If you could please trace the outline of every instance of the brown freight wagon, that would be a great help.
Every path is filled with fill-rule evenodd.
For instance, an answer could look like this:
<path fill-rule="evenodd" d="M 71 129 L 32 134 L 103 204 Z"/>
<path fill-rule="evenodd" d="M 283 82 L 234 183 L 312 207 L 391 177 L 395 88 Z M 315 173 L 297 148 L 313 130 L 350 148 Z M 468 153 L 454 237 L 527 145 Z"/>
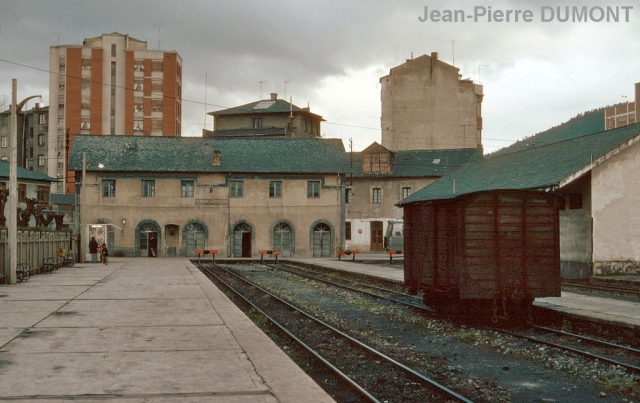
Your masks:
<path fill-rule="evenodd" d="M 531 190 L 488 190 L 440 200 L 417 201 L 403 204 L 405 229 L 405 283 L 412 293 L 423 292 L 425 304 L 445 312 L 478 316 L 478 311 L 495 321 L 499 318 L 510 319 L 527 315 L 534 297 L 560 297 L 559 203 L 564 201 L 553 194 Z"/>

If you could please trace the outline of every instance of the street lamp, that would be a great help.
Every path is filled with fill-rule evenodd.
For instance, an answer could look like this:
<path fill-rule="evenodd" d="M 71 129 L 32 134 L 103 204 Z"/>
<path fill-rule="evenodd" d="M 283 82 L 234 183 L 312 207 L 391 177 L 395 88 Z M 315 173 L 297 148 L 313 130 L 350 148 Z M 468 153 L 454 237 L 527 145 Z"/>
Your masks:
<path fill-rule="evenodd" d="M 17 252 L 17 210 L 18 206 L 17 187 L 17 113 L 27 101 L 33 98 L 43 98 L 39 95 L 33 96 L 26 98 L 18 104 L 17 101 L 17 79 L 12 79 L 12 99 L 10 125 L 10 173 L 9 196 L 9 205 L 8 244 L 5 271 L 6 279 L 5 284 L 16 284 Z"/>

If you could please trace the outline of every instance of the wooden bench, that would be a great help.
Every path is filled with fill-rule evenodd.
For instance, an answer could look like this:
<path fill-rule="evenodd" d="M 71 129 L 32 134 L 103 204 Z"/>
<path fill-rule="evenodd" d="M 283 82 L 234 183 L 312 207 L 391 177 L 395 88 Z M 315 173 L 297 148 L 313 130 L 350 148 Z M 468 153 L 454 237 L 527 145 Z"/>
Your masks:
<path fill-rule="evenodd" d="M 338 256 L 338 260 L 341 260 L 341 258 L 344 254 L 346 256 L 353 255 L 352 261 L 355 262 L 356 255 L 359 253 L 357 250 L 339 250 L 336 252 Z"/>
<path fill-rule="evenodd" d="M 263 261 L 264 255 L 268 255 L 275 256 L 275 262 L 277 265 L 278 255 L 282 254 L 280 250 L 259 250 L 259 254 L 261 255 L 261 263 L 263 263 Z"/>
<path fill-rule="evenodd" d="M 196 249 L 195 252 L 197 254 L 198 258 L 198 264 L 200 264 L 200 256 L 203 255 L 212 255 L 212 261 L 215 262 L 215 256 L 218 252 L 217 250 L 201 249 Z"/>
<path fill-rule="evenodd" d="M 387 250 L 387 252 L 385 253 L 389 254 L 390 263 L 392 263 L 393 255 L 403 255 L 404 253 L 404 251 L 402 250 Z"/>

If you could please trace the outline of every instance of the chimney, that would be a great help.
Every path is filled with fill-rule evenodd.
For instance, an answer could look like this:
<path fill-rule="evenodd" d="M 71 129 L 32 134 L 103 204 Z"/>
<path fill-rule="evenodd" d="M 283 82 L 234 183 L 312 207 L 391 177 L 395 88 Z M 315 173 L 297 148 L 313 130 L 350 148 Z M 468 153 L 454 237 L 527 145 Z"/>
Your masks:
<path fill-rule="evenodd" d="M 277 93 L 270 93 L 270 97 L 272 98 L 269 98 L 273 101 L 277 100 Z"/>
<path fill-rule="evenodd" d="M 220 151 L 218 150 L 214 150 L 213 161 L 213 166 L 220 166 L 220 161 L 221 163 L 220 156 Z"/>
<path fill-rule="evenodd" d="M 432 62 L 438 60 L 438 53 L 436 52 L 432 52 L 431 54 Z"/>

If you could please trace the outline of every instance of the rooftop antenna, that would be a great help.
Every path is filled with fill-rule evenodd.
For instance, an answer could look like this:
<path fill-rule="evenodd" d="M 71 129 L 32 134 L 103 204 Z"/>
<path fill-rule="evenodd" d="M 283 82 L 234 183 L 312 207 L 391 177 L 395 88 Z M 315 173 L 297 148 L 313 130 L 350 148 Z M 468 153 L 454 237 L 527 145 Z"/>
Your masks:
<path fill-rule="evenodd" d="M 51 32 L 52 34 L 57 35 L 57 43 L 59 47 L 60 41 L 60 34 L 62 33 L 58 32 Z"/>
<path fill-rule="evenodd" d="M 455 44 L 456 40 L 453 40 L 451 41 L 452 45 L 452 66 L 455 66 Z"/>
<path fill-rule="evenodd" d="M 163 42 L 165 42 L 160 39 L 161 27 L 162 23 L 159 23 L 158 30 L 158 50 L 160 50 L 160 43 Z"/>
<path fill-rule="evenodd" d="M 480 84 L 482 83 L 481 78 L 481 68 L 484 67 L 488 67 L 488 65 L 476 65 L 476 66 L 478 69 L 478 84 Z"/>
<path fill-rule="evenodd" d="M 206 71 L 205 76 L 205 86 L 204 105 L 204 124 L 203 129 L 206 129 L 207 109 L 207 94 L 208 78 L 208 74 Z"/>
<path fill-rule="evenodd" d="M 287 91 L 287 84 L 291 82 L 289 81 L 284 81 L 285 92 L 284 93 L 284 98 L 286 101 Z"/>
<path fill-rule="evenodd" d="M 263 98 L 263 83 L 269 82 L 265 80 L 262 81 L 257 82 L 260 84 L 260 92 L 261 90 L 260 96 L 260 100 L 264 99 Z"/>

